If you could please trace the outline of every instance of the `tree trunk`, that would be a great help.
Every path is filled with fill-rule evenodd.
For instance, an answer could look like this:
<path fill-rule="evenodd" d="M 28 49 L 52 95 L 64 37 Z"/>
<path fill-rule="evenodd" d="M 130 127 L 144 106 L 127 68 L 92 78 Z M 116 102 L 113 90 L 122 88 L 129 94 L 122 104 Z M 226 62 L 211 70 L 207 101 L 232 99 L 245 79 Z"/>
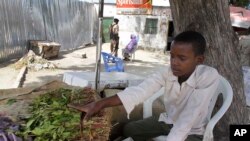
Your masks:
<path fill-rule="evenodd" d="M 233 88 L 234 95 L 233 102 L 228 111 L 219 122 L 218 126 L 216 126 L 216 130 L 220 132 L 215 132 L 215 140 L 229 140 L 229 124 L 244 124 L 248 123 L 249 117 L 249 112 L 246 106 L 245 97 L 243 90 L 243 75 L 241 66 L 240 61 L 240 55 L 238 49 L 238 39 L 232 28 L 230 20 L 230 15 L 229 11 L 228 0 L 170 0 L 171 8 L 174 21 L 175 33 L 187 30 L 194 30 L 199 32 L 203 34 L 207 41 L 206 64 L 214 67 L 218 69 L 219 73 L 227 79 L 230 83 Z M 223 139 L 219 137 L 228 137 Z"/>

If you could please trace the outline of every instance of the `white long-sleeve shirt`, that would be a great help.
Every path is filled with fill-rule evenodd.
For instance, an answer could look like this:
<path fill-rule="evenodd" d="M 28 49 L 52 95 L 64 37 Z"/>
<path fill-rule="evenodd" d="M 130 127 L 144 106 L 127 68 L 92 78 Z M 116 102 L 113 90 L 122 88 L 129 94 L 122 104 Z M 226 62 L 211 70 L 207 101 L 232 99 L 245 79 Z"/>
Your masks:
<path fill-rule="evenodd" d="M 122 102 L 125 108 L 128 115 L 129 115 L 136 105 L 140 104 L 152 95 L 156 93 L 161 87 L 165 87 L 165 93 L 163 97 L 166 112 L 161 114 L 158 121 L 163 121 L 168 124 L 173 124 L 173 127 L 167 137 L 166 141 L 184 141 L 189 134 L 194 134 L 203 135 L 205 126 L 208 122 L 208 106 L 218 86 L 219 82 L 219 75 L 216 69 L 205 65 L 198 65 L 195 70 L 188 79 L 180 85 L 178 82 L 178 78 L 174 76 L 169 66 L 163 71 L 158 73 L 147 79 L 143 82 L 137 86 L 127 88 L 123 91 L 118 93 L 118 96 Z"/>

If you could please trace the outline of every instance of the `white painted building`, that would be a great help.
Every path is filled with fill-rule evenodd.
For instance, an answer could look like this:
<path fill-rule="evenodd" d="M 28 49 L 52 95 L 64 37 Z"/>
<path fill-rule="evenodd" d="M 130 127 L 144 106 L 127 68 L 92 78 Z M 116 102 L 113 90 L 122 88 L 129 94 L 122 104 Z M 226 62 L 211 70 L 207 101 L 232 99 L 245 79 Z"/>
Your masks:
<path fill-rule="evenodd" d="M 162 49 L 162 50 L 166 48 L 167 44 L 168 34 L 168 29 L 169 21 L 172 20 L 170 7 L 169 2 L 169 0 L 153 0 L 153 2 L 152 15 L 117 15 L 115 0 L 110 0 L 109 2 L 103 1 L 105 2 L 104 6 L 104 10 L 103 14 L 104 18 L 118 18 L 119 20 L 119 24 L 120 30 L 119 34 L 120 38 L 120 47 L 123 48 L 129 43 L 131 34 L 135 34 L 139 36 L 139 47 L 145 48 Z M 98 3 L 96 3 L 96 9 L 98 13 Z M 100 1 L 94 0 L 92 1 L 96 2 Z"/>

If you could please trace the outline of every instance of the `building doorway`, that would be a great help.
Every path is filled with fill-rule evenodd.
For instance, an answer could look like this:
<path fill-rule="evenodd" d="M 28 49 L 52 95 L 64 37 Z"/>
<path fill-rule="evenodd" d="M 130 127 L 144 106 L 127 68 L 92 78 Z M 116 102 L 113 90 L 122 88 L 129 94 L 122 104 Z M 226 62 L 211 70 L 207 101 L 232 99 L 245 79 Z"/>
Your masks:
<path fill-rule="evenodd" d="M 104 17 L 103 20 L 103 32 L 102 30 L 103 36 L 103 41 L 101 42 L 106 43 L 110 42 L 109 27 L 112 23 L 113 21 L 113 17 Z"/>
<path fill-rule="evenodd" d="M 169 27 L 168 31 L 168 35 L 167 44 L 166 51 L 170 51 L 170 49 L 171 43 L 174 37 L 174 26 L 173 21 L 169 21 L 169 23 L 168 27 Z"/>

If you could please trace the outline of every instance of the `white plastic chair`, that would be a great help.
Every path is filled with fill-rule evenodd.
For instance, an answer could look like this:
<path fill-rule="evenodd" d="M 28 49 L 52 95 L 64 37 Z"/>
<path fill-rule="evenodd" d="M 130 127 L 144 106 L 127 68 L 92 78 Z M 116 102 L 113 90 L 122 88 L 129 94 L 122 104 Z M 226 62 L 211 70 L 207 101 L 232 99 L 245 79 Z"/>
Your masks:
<path fill-rule="evenodd" d="M 131 61 L 135 60 L 135 53 L 136 49 L 134 49 L 134 50 L 131 54 L 130 52 L 131 57 L 130 61 L 133 62 Z M 137 47 L 136 46 L 136 48 L 137 48 Z"/>
<path fill-rule="evenodd" d="M 210 119 L 206 127 L 205 132 L 203 136 L 203 141 L 213 141 L 213 131 L 214 127 L 216 124 L 222 117 L 228 109 L 232 102 L 233 96 L 233 91 L 231 86 L 229 83 L 224 77 L 220 76 L 220 82 L 216 92 L 210 103 L 209 110 L 209 115 Z M 164 88 L 160 89 L 155 95 L 152 96 L 143 103 L 143 118 L 146 118 L 152 116 L 152 105 L 155 100 L 160 96 L 164 94 Z M 222 105 L 216 113 L 211 117 L 213 109 L 217 100 L 219 94 L 222 94 L 223 96 L 223 103 Z M 164 141 L 166 140 L 166 136 L 160 136 L 153 139 L 155 141 Z"/>

